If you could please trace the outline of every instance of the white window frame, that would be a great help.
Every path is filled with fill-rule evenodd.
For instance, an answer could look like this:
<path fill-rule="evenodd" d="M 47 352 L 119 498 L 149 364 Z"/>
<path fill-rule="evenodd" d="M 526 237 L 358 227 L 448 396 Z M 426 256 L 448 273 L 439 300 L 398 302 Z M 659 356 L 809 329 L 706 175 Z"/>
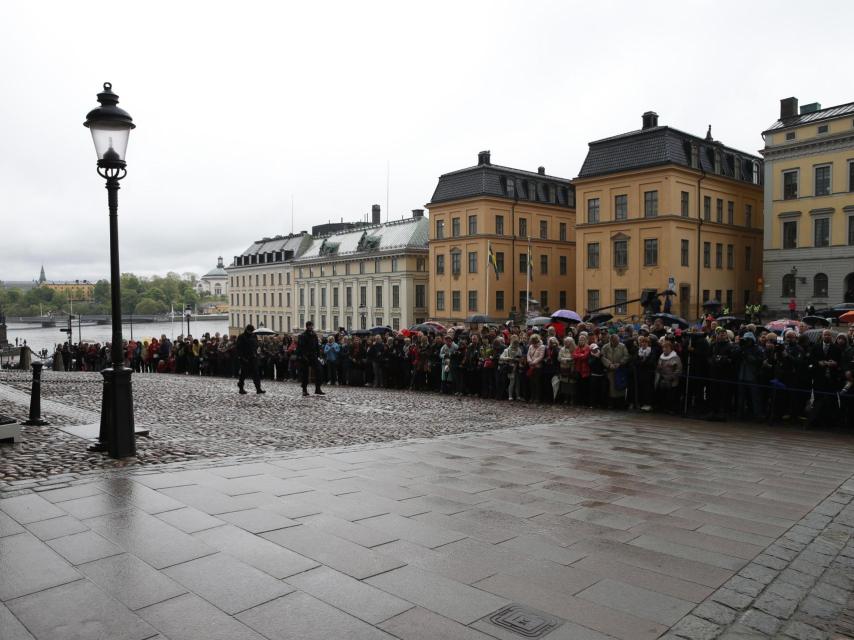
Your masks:
<path fill-rule="evenodd" d="M 823 197 L 833 195 L 833 186 L 832 163 L 822 163 L 820 164 L 813 165 L 813 195 L 817 197 Z M 829 181 L 827 194 L 817 194 L 817 171 L 821 168 L 826 168 L 828 169 L 828 175 Z"/>

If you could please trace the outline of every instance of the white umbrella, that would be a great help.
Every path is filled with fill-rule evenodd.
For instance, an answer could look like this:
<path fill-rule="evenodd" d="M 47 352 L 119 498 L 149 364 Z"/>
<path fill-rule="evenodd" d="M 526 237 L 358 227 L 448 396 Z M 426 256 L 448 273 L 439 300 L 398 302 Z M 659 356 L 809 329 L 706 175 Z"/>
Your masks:
<path fill-rule="evenodd" d="M 269 329 L 265 327 L 260 327 L 255 329 L 253 333 L 260 336 L 270 336 L 277 335 L 276 331 Z"/>

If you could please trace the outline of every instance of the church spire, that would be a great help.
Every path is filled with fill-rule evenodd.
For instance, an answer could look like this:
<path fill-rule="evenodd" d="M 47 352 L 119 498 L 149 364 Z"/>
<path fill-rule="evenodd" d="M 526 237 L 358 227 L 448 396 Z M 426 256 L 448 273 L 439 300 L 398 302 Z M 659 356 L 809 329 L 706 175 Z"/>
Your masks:
<path fill-rule="evenodd" d="M 43 265 L 41 267 L 40 274 L 38 282 L 41 284 L 45 283 L 47 279 L 46 278 L 45 271 Z"/>

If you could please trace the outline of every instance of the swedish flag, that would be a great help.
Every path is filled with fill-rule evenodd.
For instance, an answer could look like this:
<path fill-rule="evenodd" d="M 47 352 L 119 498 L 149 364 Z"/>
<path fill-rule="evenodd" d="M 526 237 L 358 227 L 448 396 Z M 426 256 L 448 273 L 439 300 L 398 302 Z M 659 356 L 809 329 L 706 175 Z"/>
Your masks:
<path fill-rule="evenodd" d="M 499 279 L 500 276 L 496 256 L 493 250 L 491 243 L 489 243 L 488 250 L 488 265 L 491 265 L 495 273 L 496 279 Z"/>

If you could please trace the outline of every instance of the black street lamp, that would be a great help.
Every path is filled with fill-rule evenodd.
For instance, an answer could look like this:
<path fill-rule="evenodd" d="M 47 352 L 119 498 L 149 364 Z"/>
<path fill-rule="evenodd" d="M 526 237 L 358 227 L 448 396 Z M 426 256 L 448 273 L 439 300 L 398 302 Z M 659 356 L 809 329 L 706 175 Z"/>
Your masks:
<path fill-rule="evenodd" d="M 135 433 L 131 381 L 132 370 L 124 366 L 123 354 L 118 228 L 117 216 L 119 181 L 126 176 L 125 156 L 130 130 L 135 127 L 129 114 L 117 106 L 118 97 L 112 90 L 111 83 L 104 83 L 102 92 L 96 96 L 101 105 L 88 113 L 84 125 L 90 129 L 96 150 L 98 173 L 105 180 L 108 193 L 110 243 L 112 328 L 111 365 L 101 372 L 104 378 L 99 443 L 90 449 L 100 451 L 108 451 L 111 458 L 123 458 L 135 455 Z"/>

